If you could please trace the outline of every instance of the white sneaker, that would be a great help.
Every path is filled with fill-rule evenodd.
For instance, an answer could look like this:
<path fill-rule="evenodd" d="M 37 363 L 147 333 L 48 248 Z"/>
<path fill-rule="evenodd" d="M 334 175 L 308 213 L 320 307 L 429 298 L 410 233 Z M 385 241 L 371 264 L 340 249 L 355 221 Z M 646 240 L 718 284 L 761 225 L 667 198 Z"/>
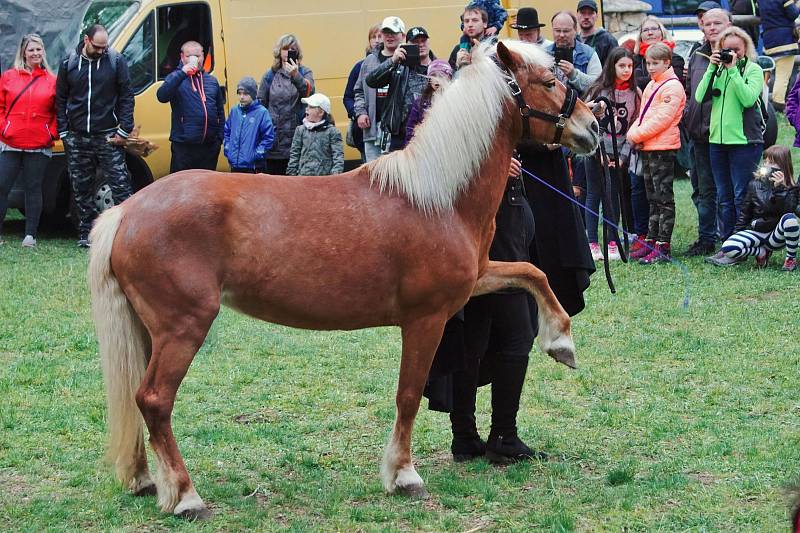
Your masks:
<path fill-rule="evenodd" d="M 608 244 L 608 256 L 609 260 L 622 260 L 619 252 L 618 247 L 616 242 L 613 241 Z"/>
<path fill-rule="evenodd" d="M 36 247 L 37 243 L 36 239 L 31 235 L 26 235 L 22 242 L 22 247 L 31 248 Z"/>
<path fill-rule="evenodd" d="M 590 248 L 591 254 L 594 261 L 602 261 L 604 258 L 601 250 L 598 243 L 590 242 Z"/>

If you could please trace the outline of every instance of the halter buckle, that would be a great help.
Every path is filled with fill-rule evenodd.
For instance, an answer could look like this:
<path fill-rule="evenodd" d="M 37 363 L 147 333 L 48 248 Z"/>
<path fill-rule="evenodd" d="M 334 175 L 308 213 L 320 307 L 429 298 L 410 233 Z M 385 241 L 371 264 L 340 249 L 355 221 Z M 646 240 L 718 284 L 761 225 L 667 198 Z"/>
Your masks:
<path fill-rule="evenodd" d="M 516 79 L 511 78 L 507 83 L 511 89 L 512 93 L 512 96 L 517 96 L 521 94 L 521 89 L 519 85 L 516 80 Z"/>
<path fill-rule="evenodd" d="M 566 122 L 568 118 L 565 114 L 559 114 L 557 122 L 556 120 L 555 126 L 557 129 L 561 129 L 563 130 L 566 126 Z"/>
<path fill-rule="evenodd" d="M 520 107 L 520 113 L 523 118 L 529 118 L 531 115 L 532 109 L 527 105 L 523 106 L 525 107 Z"/>

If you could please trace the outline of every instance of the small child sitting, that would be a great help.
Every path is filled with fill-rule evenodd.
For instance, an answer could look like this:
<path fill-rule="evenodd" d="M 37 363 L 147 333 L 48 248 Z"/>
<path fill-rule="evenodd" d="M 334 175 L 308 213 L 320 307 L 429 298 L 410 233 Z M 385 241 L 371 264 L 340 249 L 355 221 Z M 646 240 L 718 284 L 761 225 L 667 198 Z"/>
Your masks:
<path fill-rule="evenodd" d="M 747 192 L 740 216 L 735 227 L 735 233 L 723 243 L 721 250 L 728 258 L 743 261 L 748 256 L 755 256 L 757 267 L 762 268 L 766 266 L 773 251 L 786 247 L 786 256 L 783 267 L 784 271 L 796 271 L 796 252 L 800 238 L 800 231 L 798 199 L 800 194 L 793 175 L 793 167 L 789 148 L 775 144 L 764 152 L 761 166 L 756 172 L 753 180 L 749 183 Z"/>
<path fill-rule="evenodd" d="M 333 123 L 329 98 L 322 93 L 316 93 L 300 100 L 307 106 L 302 124 L 295 129 L 290 151 L 290 157 L 287 169 L 287 175 L 317 176 L 339 174 L 344 171 L 344 160 L 342 140 L 341 134 Z"/>
<path fill-rule="evenodd" d="M 468 3 L 466 7 L 476 7 L 484 10 L 488 15 L 488 21 L 486 31 L 486 36 L 492 36 L 498 34 L 502 29 L 508 17 L 508 14 L 505 8 L 503 8 L 499 0 L 473 0 Z M 464 27 L 462 19 L 461 30 L 463 31 Z"/>
<path fill-rule="evenodd" d="M 232 172 L 249 173 L 263 172 L 266 166 L 265 155 L 272 147 L 274 139 L 274 129 L 269 112 L 256 98 L 257 90 L 257 85 L 253 77 L 244 77 L 237 86 L 237 94 L 239 98 L 239 105 L 232 109 L 224 127 L 224 155 L 228 159 Z"/>

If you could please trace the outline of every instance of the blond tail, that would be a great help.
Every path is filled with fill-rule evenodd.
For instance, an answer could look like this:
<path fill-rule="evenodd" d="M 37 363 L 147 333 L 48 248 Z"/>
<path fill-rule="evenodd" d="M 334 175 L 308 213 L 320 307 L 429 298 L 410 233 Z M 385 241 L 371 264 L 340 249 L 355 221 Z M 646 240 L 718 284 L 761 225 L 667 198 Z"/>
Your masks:
<path fill-rule="evenodd" d="M 146 365 L 146 350 L 149 345 L 149 337 L 141 321 L 128 301 L 111 269 L 111 253 L 114 240 L 124 214 L 124 204 L 101 213 L 89 237 L 92 244 L 88 273 L 88 280 L 91 292 L 92 310 L 99 346 L 107 398 L 109 438 L 107 460 L 114 465 L 117 475 L 125 486 L 135 485 L 136 460 L 144 448 L 143 420 L 135 400 L 135 395 L 144 376 Z"/>

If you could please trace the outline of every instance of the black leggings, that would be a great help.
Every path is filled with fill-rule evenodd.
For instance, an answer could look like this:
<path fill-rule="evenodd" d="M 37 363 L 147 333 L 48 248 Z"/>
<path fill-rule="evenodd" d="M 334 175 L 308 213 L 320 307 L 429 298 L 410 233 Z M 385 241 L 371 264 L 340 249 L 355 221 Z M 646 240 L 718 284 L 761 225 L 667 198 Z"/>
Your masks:
<path fill-rule="evenodd" d="M 8 196 L 17 178 L 21 173 L 25 195 L 25 235 L 36 236 L 42 209 L 42 183 L 45 172 L 50 159 L 47 155 L 37 152 L 7 151 L 0 152 L 0 225 L 5 218 L 8 205 Z"/>

